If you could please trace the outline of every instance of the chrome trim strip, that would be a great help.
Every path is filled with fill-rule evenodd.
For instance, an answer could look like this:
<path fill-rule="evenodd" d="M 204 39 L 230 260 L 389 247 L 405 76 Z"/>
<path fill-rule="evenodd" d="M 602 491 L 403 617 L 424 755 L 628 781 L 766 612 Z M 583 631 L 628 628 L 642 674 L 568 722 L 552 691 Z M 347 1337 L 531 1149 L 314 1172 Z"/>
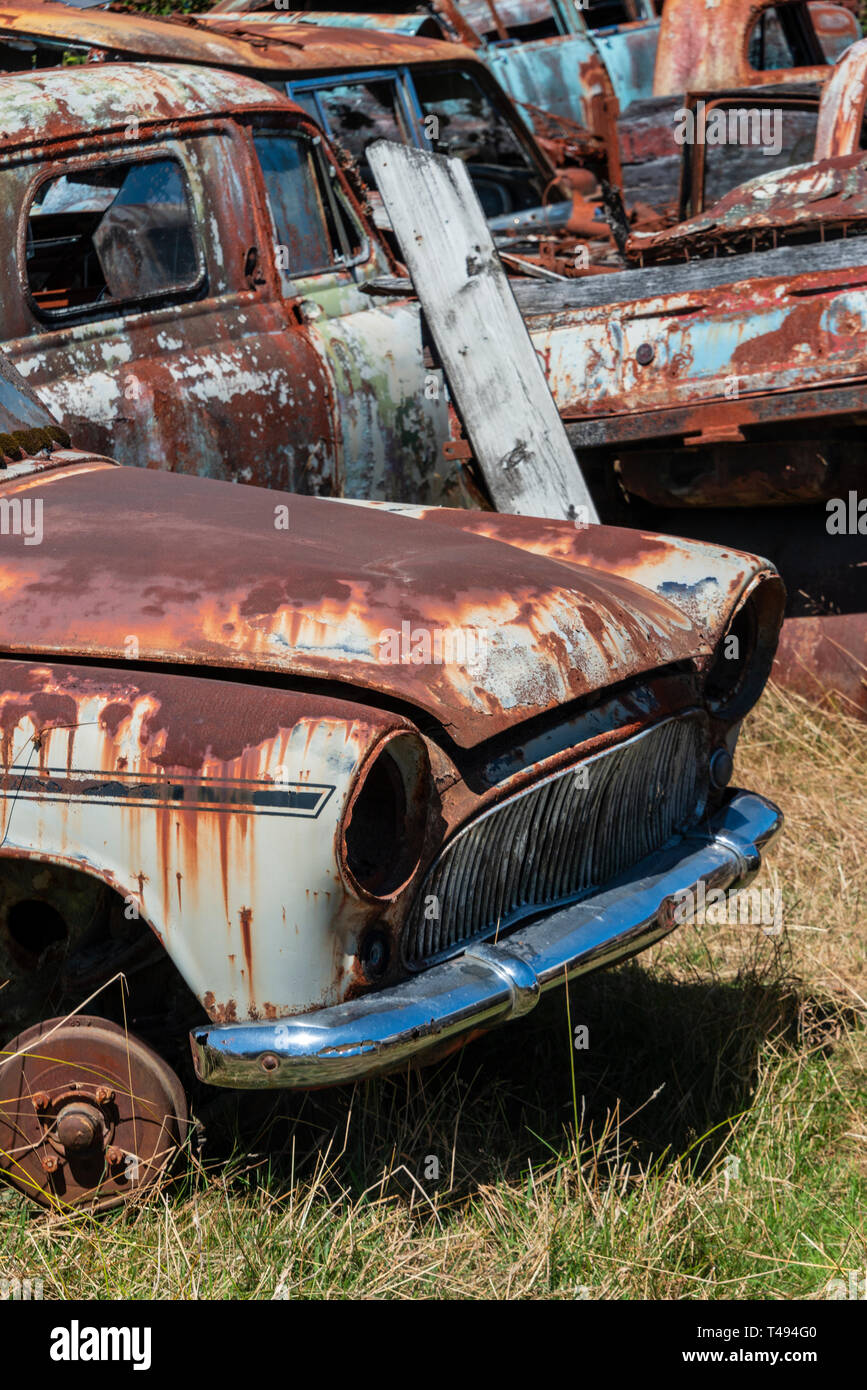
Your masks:
<path fill-rule="evenodd" d="M 510 934 L 502 944 L 473 945 L 462 954 L 393 986 L 333 1007 L 284 1020 L 199 1026 L 190 1035 L 197 1076 L 210 1084 L 238 1088 L 302 1088 L 344 1083 L 401 1066 L 473 1029 L 488 1028 L 530 1011 L 544 990 L 637 952 L 670 932 L 677 924 L 674 911 L 677 896 L 704 881 L 705 889 L 739 889 L 752 879 L 760 864 L 762 850 L 780 830 L 783 818 L 776 805 L 753 793 L 737 790 L 704 827 L 693 831 L 673 847 L 651 857 L 592 897 L 553 912 Z"/>

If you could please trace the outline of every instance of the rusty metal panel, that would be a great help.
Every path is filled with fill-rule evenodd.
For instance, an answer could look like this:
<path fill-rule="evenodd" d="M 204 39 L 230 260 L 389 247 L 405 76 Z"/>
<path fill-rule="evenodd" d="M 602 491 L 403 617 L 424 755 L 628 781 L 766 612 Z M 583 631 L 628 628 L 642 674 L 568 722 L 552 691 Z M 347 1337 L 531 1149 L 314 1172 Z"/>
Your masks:
<path fill-rule="evenodd" d="M 864 250 L 855 240 L 801 249 L 800 259 L 816 262 L 809 271 L 784 270 L 794 259 L 791 252 L 765 253 L 776 258 L 768 264 L 763 255 L 693 263 L 688 267 L 626 273 L 621 291 L 618 276 L 604 278 L 560 292 L 564 308 L 543 313 L 537 308 L 551 293 L 528 285 L 518 292 L 538 350 L 545 355 L 550 388 L 566 418 L 589 419 L 688 407 L 739 410 L 747 422 L 753 404 L 768 394 L 865 380 L 864 342 L 867 300 L 862 271 Z M 670 280 L 674 283 L 667 294 L 650 287 Z M 649 277 L 642 295 L 642 276 Z"/>
<path fill-rule="evenodd" d="M 860 146 L 867 93 L 867 41 L 862 40 L 852 46 L 835 67 L 822 93 L 814 153 L 816 161 L 857 152 Z"/>
<path fill-rule="evenodd" d="M 166 512 L 166 477 L 150 470 L 104 467 L 81 474 L 49 473 L 39 480 L 52 544 L 27 551 L 27 565 L 7 565 L 3 580 L 7 600 L 0 614 L 0 647 L 18 653 L 128 659 L 126 636 L 134 636 L 139 659 L 327 679 L 409 702 L 436 718 L 459 744 L 474 744 L 571 699 L 705 650 L 692 623 L 677 606 L 613 573 L 597 577 L 585 564 L 572 570 L 541 556 L 480 545 L 456 532 L 445 545 L 441 532 L 375 507 L 367 510 L 362 523 L 353 506 L 180 476 L 171 480 L 171 512 Z M 382 632 L 401 629 L 406 622 L 410 630 L 485 629 L 491 633 L 486 660 L 478 670 L 455 662 L 430 665 L 382 659 Z M 613 532 L 611 542 L 627 562 L 635 542 L 627 532 Z M 135 564 L 130 564 L 130 538 L 135 537 Z M 504 565 L 509 577 L 508 593 L 503 590 Z"/>
<path fill-rule="evenodd" d="M 4 308 L 7 354 L 58 417 L 67 420 L 81 445 L 143 467 L 184 466 L 202 474 L 292 488 L 303 487 L 313 463 L 331 481 L 336 471 L 335 435 L 328 375 L 303 326 L 289 323 L 272 284 L 270 295 L 251 289 L 244 277 L 244 248 L 268 244 L 247 169 L 247 157 L 238 131 L 231 128 L 202 134 L 199 127 L 180 124 L 181 139 L 152 139 L 149 150 L 176 159 L 187 177 L 196 226 L 202 239 L 209 294 L 186 303 L 116 312 L 83 323 L 44 325 L 24 296 L 7 296 Z M 0 169 L 5 245 L 17 246 L 20 212 L 42 171 L 86 170 L 123 150 L 140 159 L 141 144 L 122 140 L 88 154 Z M 113 78 L 103 78 L 110 92 Z"/>
<path fill-rule="evenodd" d="M 744 87 L 788 80 L 790 75 L 797 80 L 824 80 L 829 74 L 807 5 L 801 0 L 722 0 L 716 4 L 705 3 L 697 4 L 692 0 L 666 0 L 660 30 L 653 89 L 655 96 L 679 95 L 689 90 L 711 91 L 727 87 Z M 758 70 L 750 65 L 748 54 L 749 39 L 755 25 L 762 13 L 777 12 L 789 8 L 803 26 L 807 48 L 811 52 L 810 63 L 796 67 L 779 66 Z"/>
<path fill-rule="evenodd" d="M 660 32 L 660 20 L 645 20 L 603 31 L 593 35 L 595 45 L 608 73 L 621 111 L 626 111 L 632 103 L 652 96 L 655 64 Z"/>
<path fill-rule="evenodd" d="M 517 103 L 539 107 L 544 111 L 575 120 L 593 129 L 593 98 L 611 91 L 604 69 L 592 40 L 581 33 L 558 38 L 488 50 L 484 58 L 492 73 Z"/>
<path fill-rule="evenodd" d="M 212 1019 L 267 1018 L 342 1000 L 353 984 L 358 933 L 371 915 L 371 906 L 356 902 L 353 913 L 338 868 L 335 843 L 354 775 L 384 734 L 407 726 L 401 718 L 337 700 L 185 676 L 7 660 L 0 663 L 0 728 L 2 732 L 2 860 L 35 860 L 92 874 L 116 891 L 151 927 Z M 0 969 L 14 996 L 33 988 L 25 960 L 3 957 Z M 16 1005 L 11 996 L 3 1001 L 5 1019 Z M 261 870 L 268 863 L 281 866 L 278 874 Z"/>
<path fill-rule="evenodd" d="M 778 684 L 810 699 L 828 703 L 836 695 L 839 706 L 846 712 L 867 720 L 867 612 L 790 618 L 784 625 L 772 676 Z"/>
<path fill-rule="evenodd" d="M 452 55 L 440 40 L 363 30 L 321 30 L 310 24 L 287 25 L 269 33 L 267 24 L 245 31 L 243 18 L 221 16 L 210 22 L 206 16 L 163 16 L 157 19 L 143 14 L 77 9 L 43 0 L 5 6 L 0 14 L 0 36 L 24 37 L 100 51 L 100 57 L 112 59 L 145 56 L 169 62 L 202 64 L 252 75 L 261 70 L 276 73 L 302 70 L 380 66 L 405 60 L 409 54 L 430 62 Z"/>
<path fill-rule="evenodd" d="M 850 9 L 841 4 L 830 3 L 826 0 L 809 0 L 809 10 L 816 33 L 828 63 L 834 65 L 850 46 L 861 38 L 861 30 L 857 15 Z"/>

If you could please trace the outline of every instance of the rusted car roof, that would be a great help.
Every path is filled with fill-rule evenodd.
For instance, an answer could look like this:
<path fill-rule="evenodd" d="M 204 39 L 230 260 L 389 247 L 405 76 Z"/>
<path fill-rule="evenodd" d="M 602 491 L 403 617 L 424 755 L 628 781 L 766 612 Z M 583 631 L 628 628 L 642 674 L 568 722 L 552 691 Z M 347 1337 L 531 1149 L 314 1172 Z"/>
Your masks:
<path fill-rule="evenodd" d="M 0 74 L 0 138 L 6 147 L 37 145 L 47 141 L 79 136 L 87 127 L 103 132 L 127 126 L 133 111 L 139 124 L 171 123 L 192 117 L 289 108 L 302 112 L 281 93 L 254 79 L 239 74 L 182 65 L 114 64 L 107 66 L 97 64 L 65 70 L 52 69 L 36 70 L 26 76 L 26 100 L 22 100 L 22 76 Z"/>
<path fill-rule="evenodd" d="M 140 661 L 276 673 L 293 680 L 316 679 L 398 700 L 432 715 L 460 745 L 470 746 L 570 701 L 650 670 L 708 653 L 703 631 L 669 600 L 620 576 L 531 553 L 479 536 L 451 533 L 389 510 L 356 506 L 190 477 L 105 464 L 43 471 L 38 480 L 51 542 L 0 564 L 5 601 L 0 612 L 0 648 L 8 653 L 125 660 L 125 633 L 136 633 Z M 404 622 L 410 630 L 484 629 L 488 646 L 483 670 L 455 663 L 416 665 L 382 660 L 383 632 L 401 633 Z M 608 538 L 627 567 L 637 551 L 635 533 L 614 531 Z M 289 531 L 274 529 L 277 506 L 288 508 Z M 34 485 L 32 477 L 6 483 L 3 496 Z M 130 536 L 135 536 L 136 563 L 130 564 Z"/>
<path fill-rule="evenodd" d="M 242 20 L 230 30 L 200 24 L 194 16 L 154 18 L 140 14 L 75 9 L 49 0 L 33 0 L 29 3 L 5 5 L 0 10 L 0 34 L 18 34 L 102 49 L 111 56 L 147 56 L 170 61 L 212 65 L 232 70 L 259 69 L 277 72 L 292 70 L 329 70 L 417 60 L 454 62 L 457 50 L 473 61 L 472 51 L 439 40 L 366 30 L 320 28 L 309 24 L 280 25 L 279 34 L 257 31 L 245 35 Z"/>

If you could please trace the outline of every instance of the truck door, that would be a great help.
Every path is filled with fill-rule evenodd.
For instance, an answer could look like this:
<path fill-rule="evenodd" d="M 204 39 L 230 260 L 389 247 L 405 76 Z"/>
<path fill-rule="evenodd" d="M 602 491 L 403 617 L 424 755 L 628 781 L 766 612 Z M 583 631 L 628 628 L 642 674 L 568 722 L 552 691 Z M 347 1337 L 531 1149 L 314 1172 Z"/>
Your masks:
<path fill-rule="evenodd" d="M 243 131 L 231 122 L 216 122 L 206 131 L 193 129 L 182 139 L 139 137 L 111 147 L 94 131 L 75 154 L 44 152 L 25 163 L 0 165 L 0 218 L 6 219 L 7 245 L 19 244 L 19 293 L 6 296 L 2 313 L 6 351 L 51 410 L 67 425 L 78 446 L 110 454 L 123 462 L 307 492 L 320 478 L 331 492 L 338 462 L 328 372 L 304 325 L 285 312 L 276 277 L 267 275 L 267 226 L 250 186 L 249 156 Z"/>
<path fill-rule="evenodd" d="M 442 449 L 450 434 L 448 399 L 441 370 L 426 365 L 419 307 L 416 299 L 385 299 L 363 292 L 372 281 L 391 272 L 388 260 L 355 208 L 331 157 L 312 127 L 305 133 L 263 119 L 250 128 L 272 223 L 274 249 L 286 301 L 302 319 L 333 383 L 338 430 L 339 494 L 351 497 L 459 505 L 466 501 L 460 465 L 446 460 Z"/>

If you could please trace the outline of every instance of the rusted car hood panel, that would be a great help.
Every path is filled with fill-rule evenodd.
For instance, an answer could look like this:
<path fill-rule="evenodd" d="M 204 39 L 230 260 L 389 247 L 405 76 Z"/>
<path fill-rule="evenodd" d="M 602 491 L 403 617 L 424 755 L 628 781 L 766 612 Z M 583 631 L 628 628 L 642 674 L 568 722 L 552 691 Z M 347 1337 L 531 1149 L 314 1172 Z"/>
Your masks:
<path fill-rule="evenodd" d="M 700 632 L 681 609 L 623 577 L 576 566 L 380 510 L 142 470 L 93 465 L 22 479 L 3 491 L 37 487 L 44 500 L 45 542 L 4 561 L 0 648 L 6 652 L 241 668 L 336 681 L 409 702 L 437 719 L 457 742 L 467 747 L 556 706 L 648 670 L 707 652 Z M 415 633 L 454 633 L 456 629 L 485 632 L 484 661 L 471 669 L 461 660 L 415 666 L 408 649 Z M 384 646 L 386 632 L 403 642 L 400 658 Z M 619 540 L 626 558 L 633 546 L 626 531 Z"/>
<path fill-rule="evenodd" d="M 589 568 L 594 573 L 628 578 L 684 610 L 703 634 L 708 648 L 716 646 L 741 598 L 759 573 L 775 573 L 772 563 L 751 553 L 691 539 L 598 525 L 580 531 L 563 521 L 440 508 L 412 509 L 413 515 L 440 526 L 508 543 L 530 553 Z"/>

